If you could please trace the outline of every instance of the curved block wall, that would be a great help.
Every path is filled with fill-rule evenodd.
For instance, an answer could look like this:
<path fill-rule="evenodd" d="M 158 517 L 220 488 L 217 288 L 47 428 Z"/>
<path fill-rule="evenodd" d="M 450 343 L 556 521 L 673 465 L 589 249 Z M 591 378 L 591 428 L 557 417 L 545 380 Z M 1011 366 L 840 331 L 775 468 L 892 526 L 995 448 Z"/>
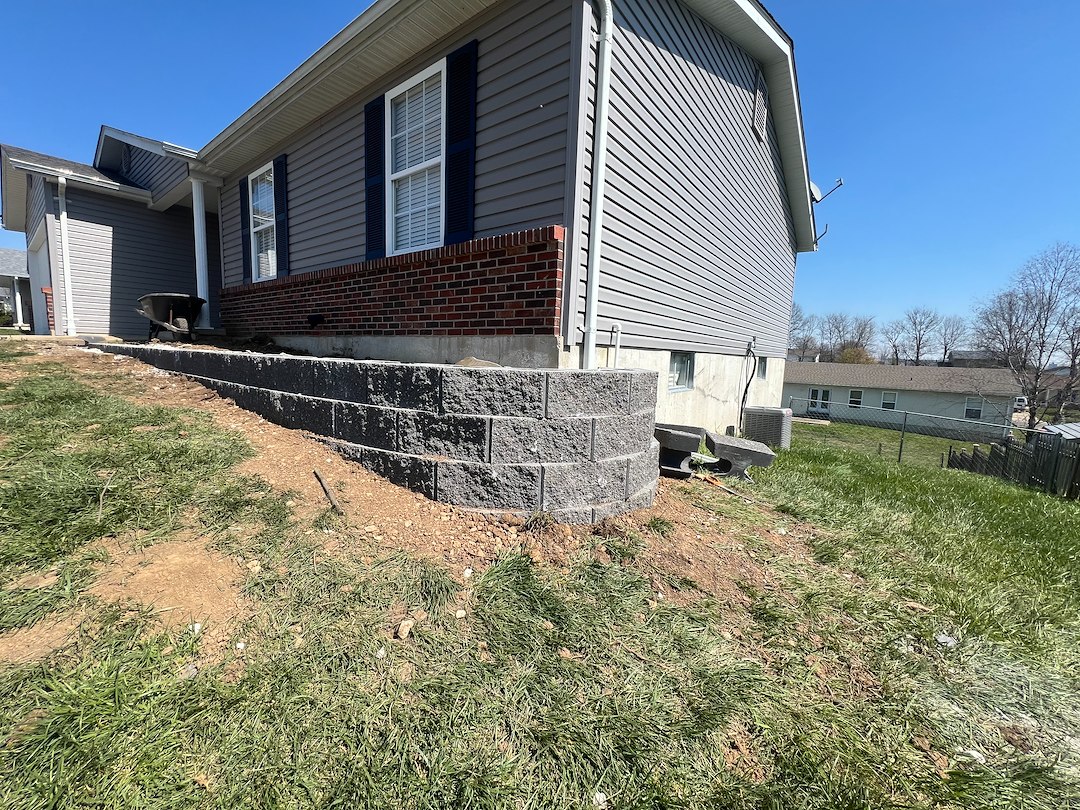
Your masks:
<path fill-rule="evenodd" d="M 336 451 L 396 483 L 420 492 L 430 498 L 471 508 L 522 513 L 544 511 L 563 522 L 591 522 L 652 504 L 657 481 L 659 447 L 653 438 L 657 383 L 657 372 L 616 369 L 594 370 L 478 368 L 182 349 L 164 346 L 101 344 L 98 348 L 135 357 L 163 369 L 188 376 L 277 424 L 318 434 Z"/>

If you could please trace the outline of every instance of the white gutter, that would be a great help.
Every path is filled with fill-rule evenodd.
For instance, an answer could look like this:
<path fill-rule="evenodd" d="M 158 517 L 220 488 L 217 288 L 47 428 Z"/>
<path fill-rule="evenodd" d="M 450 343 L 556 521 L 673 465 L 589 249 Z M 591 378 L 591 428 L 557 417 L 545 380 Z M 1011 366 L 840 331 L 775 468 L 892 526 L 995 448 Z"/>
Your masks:
<path fill-rule="evenodd" d="M 66 335 L 73 336 L 77 334 L 74 315 L 74 308 L 70 269 L 68 227 L 68 221 L 66 195 L 67 177 L 58 177 L 59 193 L 59 208 L 61 251 L 61 266 L 64 288 L 66 319 Z"/>
<path fill-rule="evenodd" d="M 597 65 L 597 87 L 594 114 L 593 153 L 590 199 L 585 327 L 583 350 L 583 364 L 586 369 L 597 368 L 596 355 L 597 317 L 605 192 L 610 80 L 610 62 L 613 22 L 613 9 L 611 0 L 594 0 L 600 19 Z"/>

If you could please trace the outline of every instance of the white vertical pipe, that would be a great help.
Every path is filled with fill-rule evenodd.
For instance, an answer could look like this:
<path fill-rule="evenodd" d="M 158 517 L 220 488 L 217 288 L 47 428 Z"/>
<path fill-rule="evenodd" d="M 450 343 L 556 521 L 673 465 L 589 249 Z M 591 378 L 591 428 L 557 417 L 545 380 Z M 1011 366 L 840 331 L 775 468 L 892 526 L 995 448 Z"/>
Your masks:
<path fill-rule="evenodd" d="M 21 293 L 19 287 L 19 278 L 12 278 L 14 310 L 15 308 L 13 325 L 17 327 L 25 326 L 22 316 L 23 310 Z"/>
<path fill-rule="evenodd" d="M 209 299 L 208 258 L 206 238 L 206 231 L 204 181 L 194 177 L 189 177 L 192 189 L 192 204 L 196 281 L 196 291 L 198 296 L 207 302 L 202 308 L 197 323 L 198 327 L 207 327 L 209 323 Z"/>
<path fill-rule="evenodd" d="M 66 323 L 66 334 L 70 336 L 77 335 L 74 312 L 73 290 L 71 280 L 71 275 L 66 194 L 66 177 L 58 177 L 59 195 L 59 207 L 61 247 L 61 266 L 64 288 Z"/>
<path fill-rule="evenodd" d="M 609 365 L 614 368 L 619 368 L 619 356 L 621 345 L 621 335 L 622 329 L 621 324 L 617 323 L 612 326 L 612 329 L 614 336 L 613 357 Z"/>
<path fill-rule="evenodd" d="M 610 82 L 610 63 L 613 23 L 613 9 L 611 0 L 594 0 L 600 19 L 597 62 L 596 95 L 594 114 L 593 153 L 591 182 L 585 325 L 583 352 L 584 368 L 591 369 L 597 368 L 596 353 L 597 319 L 605 192 Z"/>

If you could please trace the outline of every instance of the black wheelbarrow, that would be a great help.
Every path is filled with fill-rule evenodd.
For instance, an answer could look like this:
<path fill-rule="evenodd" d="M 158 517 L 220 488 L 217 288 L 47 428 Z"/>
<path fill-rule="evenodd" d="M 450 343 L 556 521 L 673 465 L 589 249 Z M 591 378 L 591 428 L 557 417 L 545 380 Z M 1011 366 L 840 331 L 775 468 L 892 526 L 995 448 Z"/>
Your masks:
<path fill-rule="evenodd" d="M 202 308 L 207 301 L 194 295 L 175 293 L 151 293 L 138 298 L 139 307 L 135 311 L 150 320 L 149 339 L 154 340 L 161 331 L 167 331 L 194 341 L 194 328 Z"/>

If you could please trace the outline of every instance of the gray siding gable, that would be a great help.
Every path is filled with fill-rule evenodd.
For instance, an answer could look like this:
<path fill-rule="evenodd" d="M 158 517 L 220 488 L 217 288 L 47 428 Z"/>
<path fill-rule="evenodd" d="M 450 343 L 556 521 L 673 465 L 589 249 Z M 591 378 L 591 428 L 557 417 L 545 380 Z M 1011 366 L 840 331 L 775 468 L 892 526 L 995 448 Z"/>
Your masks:
<path fill-rule="evenodd" d="M 764 144 L 751 129 L 757 65 L 750 56 L 676 0 L 616 0 L 609 144 L 598 342 L 619 322 L 625 346 L 739 353 L 755 338 L 759 354 L 784 358 L 795 266 L 794 234 L 772 121 Z M 583 331 L 586 251 L 583 247 L 568 293 L 576 327 L 568 342 L 579 342 Z M 590 172 L 586 169 L 579 237 L 587 233 Z M 591 115 L 595 59 L 588 64 L 589 99 L 586 144 L 591 145 Z"/>
<path fill-rule="evenodd" d="M 364 104 L 473 38 L 479 40 L 475 201 L 475 235 L 479 238 L 564 222 L 571 65 L 571 8 L 582 0 L 522 0 L 500 4 L 433 50 L 416 56 L 406 65 L 321 120 L 318 125 L 298 135 L 226 181 L 221 192 L 222 254 L 225 286 L 243 283 L 238 184 L 248 174 L 284 152 L 288 157 L 290 272 L 294 274 L 363 261 L 366 250 L 364 190 Z"/>
<path fill-rule="evenodd" d="M 127 180 L 151 192 L 153 202 L 157 202 L 160 198 L 188 176 L 188 165 L 186 161 L 166 155 L 160 155 L 130 144 L 123 144 L 124 155 L 121 173 Z"/>

